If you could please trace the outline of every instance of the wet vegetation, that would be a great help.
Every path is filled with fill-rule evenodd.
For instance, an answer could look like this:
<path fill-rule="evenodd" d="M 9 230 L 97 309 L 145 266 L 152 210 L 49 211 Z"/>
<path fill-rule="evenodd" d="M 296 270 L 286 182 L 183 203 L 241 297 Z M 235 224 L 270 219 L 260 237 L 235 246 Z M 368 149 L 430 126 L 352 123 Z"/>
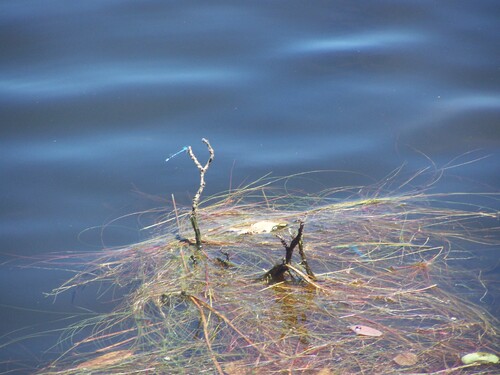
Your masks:
<path fill-rule="evenodd" d="M 175 208 L 149 229 L 156 232 L 152 239 L 126 247 L 85 255 L 91 265 L 52 292 L 57 295 L 88 284 L 111 285 L 128 291 L 118 309 L 71 326 L 60 340 L 68 349 L 59 359 L 42 370 L 42 374 L 303 374 L 492 374 L 499 369 L 493 364 L 461 363 L 461 357 L 470 352 L 479 351 L 495 353 L 499 351 L 498 320 L 481 307 L 478 300 L 491 292 L 474 260 L 480 247 L 498 247 L 498 213 L 484 205 L 472 205 L 463 193 L 438 194 L 431 191 L 442 171 L 421 171 L 405 178 L 399 169 L 375 186 L 328 190 L 312 195 L 290 189 L 288 182 L 302 177 L 265 178 L 238 189 L 198 202 L 203 189 L 198 190 L 191 208 Z M 496 203 L 496 194 L 476 194 L 475 198 Z M 212 149 L 209 161 L 200 170 L 204 175 L 213 156 Z M 417 180 L 420 186 L 417 191 L 409 188 Z"/>

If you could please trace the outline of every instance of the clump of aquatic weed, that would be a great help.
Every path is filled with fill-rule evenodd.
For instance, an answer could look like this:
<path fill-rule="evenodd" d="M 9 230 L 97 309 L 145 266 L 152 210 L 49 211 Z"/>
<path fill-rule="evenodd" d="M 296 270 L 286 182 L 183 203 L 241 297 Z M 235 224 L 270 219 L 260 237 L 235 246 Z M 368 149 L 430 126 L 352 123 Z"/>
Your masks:
<path fill-rule="evenodd" d="M 171 374 L 353 374 L 466 373 L 487 374 L 495 370 L 490 366 L 461 365 L 460 356 L 471 351 L 498 351 L 498 320 L 464 297 L 464 290 L 472 296 L 484 296 L 488 291 L 479 270 L 454 267 L 475 257 L 471 252 L 481 246 L 498 246 L 498 212 L 464 202 L 464 194 L 432 194 L 432 182 L 424 189 L 406 189 L 422 172 L 404 180 L 396 190 L 389 185 L 399 178 L 396 172 L 382 183 L 368 188 L 355 187 L 325 191 L 315 195 L 292 193 L 286 187 L 291 178 L 265 178 L 239 189 L 207 199 L 196 208 L 202 235 L 201 247 L 192 233 L 189 209 L 175 209 L 152 228 L 158 234 L 149 240 L 123 248 L 104 252 L 91 261 L 91 266 L 54 291 L 54 295 L 92 283 L 111 283 L 129 289 L 120 307 L 112 312 L 75 325 L 65 339 L 74 341 L 71 348 L 58 360 L 40 372 L 46 374 L 131 374 L 148 373 Z M 91 334 L 76 341 L 77 332 L 92 326 Z M 269 270 L 282 266 L 279 277 L 270 277 Z M 478 195 L 482 198 L 497 201 L 497 194 Z M 300 251 L 290 255 L 292 242 Z"/>

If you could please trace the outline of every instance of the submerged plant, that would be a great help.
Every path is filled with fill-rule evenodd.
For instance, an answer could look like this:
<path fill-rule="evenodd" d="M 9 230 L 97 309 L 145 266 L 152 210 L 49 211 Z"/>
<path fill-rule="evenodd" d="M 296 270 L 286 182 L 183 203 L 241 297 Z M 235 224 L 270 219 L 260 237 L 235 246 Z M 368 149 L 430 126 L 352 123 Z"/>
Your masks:
<path fill-rule="evenodd" d="M 98 283 L 119 286 L 127 292 L 119 309 L 73 326 L 72 344 L 65 355 L 42 370 L 43 374 L 115 373 L 120 374 L 156 373 L 175 374 L 197 373 L 220 374 L 350 374 L 459 373 L 468 366 L 461 363 L 461 355 L 480 349 L 489 352 L 498 351 L 498 319 L 464 298 L 456 281 L 460 279 L 474 299 L 484 293 L 485 285 L 474 268 L 460 269 L 455 265 L 466 257 L 473 258 L 472 250 L 479 244 L 498 246 L 497 211 L 484 207 L 450 201 L 462 194 L 434 194 L 421 189 L 395 192 L 385 182 L 370 188 L 355 187 L 325 191 L 316 195 L 296 194 L 279 188 L 280 183 L 291 182 L 291 178 L 262 179 L 237 190 L 209 198 L 200 207 L 199 202 L 204 185 L 204 175 L 213 157 L 213 148 L 204 140 L 211 157 L 203 167 L 188 149 L 200 172 L 200 185 L 190 210 L 176 210 L 150 228 L 158 231 L 151 239 L 131 246 L 88 255 L 90 266 L 54 291 L 54 295 L 89 284 Z M 203 257 L 193 257 L 191 241 L 179 240 L 173 233 L 193 226 L 197 252 L 202 244 L 197 217 L 202 217 L 204 224 Z M 307 218 L 307 237 L 301 220 L 296 233 L 292 231 L 298 218 Z M 77 339 L 75 332 L 84 331 L 86 327 L 92 328 L 88 336 Z M 299 247 L 300 262 L 294 262 L 293 251 Z M 476 373 L 488 374 L 488 365 L 483 365 Z M 273 264 L 283 254 L 282 246 L 285 250 L 284 262 Z M 496 193 L 481 196 L 496 200 Z M 284 238 L 288 229 L 291 243 Z M 420 172 L 403 183 L 416 179 Z"/>

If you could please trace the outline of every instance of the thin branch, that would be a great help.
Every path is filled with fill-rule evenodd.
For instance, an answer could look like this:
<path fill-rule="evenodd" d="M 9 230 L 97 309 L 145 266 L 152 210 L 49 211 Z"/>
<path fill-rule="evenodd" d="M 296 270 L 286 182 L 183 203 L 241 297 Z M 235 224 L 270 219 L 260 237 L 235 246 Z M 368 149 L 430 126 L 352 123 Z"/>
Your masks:
<path fill-rule="evenodd" d="M 197 218 L 197 211 L 201 195 L 205 187 L 205 174 L 214 158 L 214 151 L 212 147 L 207 139 L 203 138 L 202 142 L 206 144 L 210 155 L 204 167 L 203 167 L 194 154 L 190 145 L 187 149 L 187 151 L 190 157 L 199 170 L 200 172 L 200 185 L 197 192 L 193 198 L 192 209 L 190 219 L 193 229 L 195 233 L 196 243 L 197 248 L 200 250 L 202 246 L 200 229 L 199 228 Z"/>

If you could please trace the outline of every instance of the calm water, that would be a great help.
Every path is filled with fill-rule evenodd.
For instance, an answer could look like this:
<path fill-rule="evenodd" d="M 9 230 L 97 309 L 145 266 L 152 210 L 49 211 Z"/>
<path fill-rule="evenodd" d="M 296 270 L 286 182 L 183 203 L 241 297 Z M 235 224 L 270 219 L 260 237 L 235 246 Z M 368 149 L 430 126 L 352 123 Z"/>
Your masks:
<path fill-rule="evenodd" d="M 450 171 L 437 190 L 498 191 L 500 171 L 500 3 L 496 1 L 364 1 L 211 2 L 131 1 L 41 1 L 7 0 L 0 2 L 0 142 L 1 194 L 0 251 L 2 260 L 72 250 L 94 250 L 106 245 L 126 244 L 142 238 L 136 219 L 121 221 L 101 235 L 99 226 L 123 214 L 159 206 L 163 203 L 148 196 L 167 198 L 174 192 L 178 201 L 187 204 L 197 185 L 198 173 L 185 155 L 164 163 L 165 157 L 190 144 L 200 156 L 205 150 L 199 139 L 207 136 L 216 150 L 216 159 L 207 176 L 207 195 L 229 188 L 230 175 L 234 186 L 272 172 L 277 175 L 322 169 L 349 170 L 360 174 L 321 174 L 307 188 L 311 191 L 354 183 L 371 184 L 405 162 L 410 172 L 429 164 L 422 151 L 440 167 L 464 153 L 463 162 L 489 155 L 485 160 Z M 66 326 L 65 313 L 82 311 L 66 296 L 54 301 L 43 296 L 71 274 L 42 269 L 18 269 L 9 263 L 0 268 L 1 344 L 16 338 Z M 54 357 L 62 349 L 53 347 L 58 331 L 0 349 L 2 369 L 35 366 Z M 90 291 L 78 305 L 106 309 L 92 304 L 95 295 Z"/>

